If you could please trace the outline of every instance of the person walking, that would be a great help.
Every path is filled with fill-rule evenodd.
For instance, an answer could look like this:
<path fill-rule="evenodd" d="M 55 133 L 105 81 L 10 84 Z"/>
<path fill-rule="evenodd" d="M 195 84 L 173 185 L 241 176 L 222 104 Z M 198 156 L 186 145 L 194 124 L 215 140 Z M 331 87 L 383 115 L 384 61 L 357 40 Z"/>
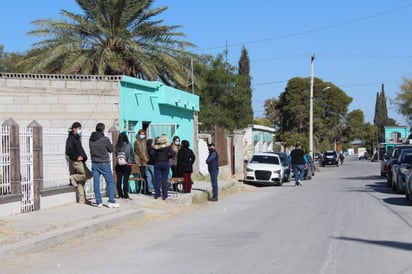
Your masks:
<path fill-rule="evenodd" d="M 77 188 L 76 193 L 76 199 L 79 204 L 86 204 L 87 202 L 84 187 L 87 180 L 92 178 L 92 174 L 86 164 L 87 156 L 81 143 L 81 124 L 78 122 L 74 122 L 71 127 L 68 136 L 66 140 L 65 153 L 69 163 L 70 183 Z"/>
<path fill-rule="evenodd" d="M 293 170 L 294 174 L 295 183 L 295 187 L 299 186 L 303 186 L 302 183 L 304 177 L 305 169 L 307 169 L 308 168 L 307 163 L 307 158 L 303 150 L 302 150 L 300 142 L 296 142 L 295 149 L 292 150 L 288 157 L 289 165 Z"/>
<path fill-rule="evenodd" d="M 169 164 L 169 160 L 173 155 L 173 151 L 168 141 L 167 135 L 162 134 L 157 142 L 155 142 L 152 152 L 151 158 L 153 156 L 154 166 L 154 185 L 155 193 L 154 200 L 162 196 L 162 199 L 165 200 L 168 198 L 168 178 L 170 166 Z"/>
<path fill-rule="evenodd" d="M 93 180 L 94 192 L 97 206 L 101 208 L 103 204 L 100 189 L 100 177 L 103 176 L 106 182 L 108 196 L 109 196 L 107 207 L 112 208 L 118 208 L 119 204 L 116 203 L 115 199 L 115 195 L 114 182 L 111 168 L 110 163 L 110 155 L 113 151 L 113 146 L 109 138 L 104 135 L 105 125 L 102 123 L 97 123 L 96 127 L 96 131 L 91 134 L 89 141 L 90 150 L 92 162 L 92 168 Z"/>
<path fill-rule="evenodd" d="M 134 159 L 136 163 L 139 167 L 140 172 L 140 176 L 145 180 L 143 181 L 147 184 L 146 167 L 148 160 L 149 162 L 149 157 L 147 149 L 147 145 L 146 134 L 145 130 L 141 129 L 140 129 L 136 135 L 136 140 L 134 143 Z M 148 194 L 148 187 L 144 185 L 141 185 L 139 191 L 145 193 L 143 194 Z"/>
<path fill-rule="evenodd" d="M 126 164 L 117 161 L 115 168 L 116 173 L 117 177 L 117 191 L 120 199 L 121 198 L 132 200 L 128 193 L 129 187 L 129 179 L 131 172 L 132 151 L 132 147 L 125 132 L 119 134 L 117 142 L 115 148 L 116 155 L 116 159 L 119 159 L 119 156 L 126 158 Z"/>
<path fill-rule="evenodd" d="M 209 200 L 211 201 L 218 201 L 218 179 L 217 181 L 219 170 L 219 163 L 218 154 L 215 148 L 215 147 L 214 143 L 209 143 L 208 146 L 209 154 L 206 160 L 207 166 L 208 164 L 208 171 L 209 171 L 212 188 L 213 197 Z"/>
<path fill-rule="evenodd" d="M 193 182 L 192 183 L 191 175 L 193 171 L 193 162 L 194 164 L 196 158 L 193 152 L 189 147 L 190 145 L 189 141 L 185 140 L 184 139 L 181 143 L 181 147 L 178 152 L 177 157 L 177 176 L 179 177 L 183 177 L 183 193 L 191 193 L 192 186 Z"/>

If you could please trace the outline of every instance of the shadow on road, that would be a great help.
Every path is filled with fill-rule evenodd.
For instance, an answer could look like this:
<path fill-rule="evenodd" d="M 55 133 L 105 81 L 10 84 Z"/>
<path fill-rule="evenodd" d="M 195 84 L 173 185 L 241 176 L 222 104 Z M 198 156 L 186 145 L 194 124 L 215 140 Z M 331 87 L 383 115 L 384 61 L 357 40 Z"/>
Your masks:
<path fill-rule="evenodd" d="M 357 238 L 347 237 L 333 237 L 334 239 L 341 240 L 351 241 L 369 244 L 384 246 L 399 249 L 405 250 L 412 251 L 412 243 L 401 242 L 395 241 L 390 241 L 374 240 L 370 240 Z"/>
<path fill-rule="evenodd" d="M 341 179 L 346 180 L 382 180 L 384 177 L 376 175 L 372 175 L 374 176 L 362 176 L 346 177 L 341 177 Z"/>

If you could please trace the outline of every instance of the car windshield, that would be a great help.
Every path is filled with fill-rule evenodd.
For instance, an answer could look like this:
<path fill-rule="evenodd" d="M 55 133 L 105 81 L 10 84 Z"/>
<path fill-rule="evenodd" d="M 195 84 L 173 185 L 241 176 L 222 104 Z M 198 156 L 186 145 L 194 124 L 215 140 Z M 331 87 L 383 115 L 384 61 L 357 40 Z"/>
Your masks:
<path fill-rule="evenodd" d="M 253 163 L 270 164 L 274 164 L 279 165 L 279 158 L 277 157 L 266 155 L 254 155 L 251 160 L 250 162 Z"/>
<path fill-rule="evenodd" d="M 327 156 L 336 156 L 335 152 L 325 152 L 324 155 Z"/>
<path fill-rule="evenodd" d="M 408 150 L 410 149 L 406 150 L 405 149 L 404 157 L 403 155 L 402 163 L 412 163 L 412 150 Z"/>

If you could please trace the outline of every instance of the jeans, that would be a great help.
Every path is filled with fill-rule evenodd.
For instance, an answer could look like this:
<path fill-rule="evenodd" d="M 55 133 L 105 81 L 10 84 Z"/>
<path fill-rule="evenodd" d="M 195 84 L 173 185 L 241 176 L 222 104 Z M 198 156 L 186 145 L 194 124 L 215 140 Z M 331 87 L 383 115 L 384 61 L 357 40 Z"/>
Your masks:
<path fill-rule="evenodd" d="M 153 186 L 154 172 L 154 166 L 152 165 L 147 165 L 146 168 L 146 180 L 149 193 L 150 192 L 152 192 L 154 188 Z"/>
<path fill-rule="evenodd" d="M 169 167 L 170 169 L 169 164 L 168 162 L 156 162 L 154 166 L 154 182 L 155 194 L 155 198 L 162 196 L 163 199 L 167 199 L 168 195 L 168 183 Z M 160 193 L 160 189 L 162 190 Z"/>
<path fill-rule="evenodd" d="M 104 178 L 106 182 L 107 190 L 109 198 L 109 203 L 115 203 L 115 192 L 114 183 L 110 162 L 104 163 L 102 163 L 92 162 L 92 168 L 93 180 L 94 192 L 96 200 L 96 204 L 102 204 L 102 198 L 100 188 L 100 176 L 102 175 Z"/>
<path fill-rule="evenodd" d="M 212 188 L 213 198 L 218 198 L 218 184 L 217 179 L 219 171 L 219 169 L 215 169 L 217 170 L 209 170 L 210 177 L 211 181 Z"/>
<path fill-rule="evenodd" d="M 303 181 L 304 175 L 304 164 L 294 165 L 292 166 L 294 174 L 295 182 L 297 185 L 300 180 L 300 182 Z"/>

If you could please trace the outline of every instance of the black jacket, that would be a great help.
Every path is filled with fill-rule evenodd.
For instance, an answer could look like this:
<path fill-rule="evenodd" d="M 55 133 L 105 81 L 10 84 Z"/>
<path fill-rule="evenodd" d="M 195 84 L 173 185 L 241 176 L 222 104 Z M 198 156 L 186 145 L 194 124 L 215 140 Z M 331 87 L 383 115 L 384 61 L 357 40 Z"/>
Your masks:
<path fill-rule="evenodd" d="M 153 159 L 154 163 L 165 162 L 169 162 L 169 159 L 173 157 L 174 153 L 170 145 L 158 145 L 160 146 L 155 146 L 151 153 L 150 157 Z"/>
<path fill-rule="evenodd" d="M 110 162 L 110 155 L 113 151 L 113 146 L 109 138 L 105 136 L 102 132 L 93 132 L 90 137 L 89 143 L 90 151 L 92 162 L 101 163 L 105 163 Z"/>
<path fill-rule="evenodd" d="M 178 177 L 182 177 L 184 173 L 192 173 L 193 171 L 193 162 L 194 164 L 196 158 L 193 152 L 190 148 L 182 147 L 181 147 L 177 155 L 177 175 Z"/>
<path fill-rule="evenodd" d="M 77 161 L 78 157 L 81 156 L 83 157 L 83 162 L 86 162 L 87 158 L 87 156 L 82 146 L 80 136 L 77 136 L 70 132 L 66 142 L 65 154 L 69 157 L 69 159 L 73 161 Z"/>

